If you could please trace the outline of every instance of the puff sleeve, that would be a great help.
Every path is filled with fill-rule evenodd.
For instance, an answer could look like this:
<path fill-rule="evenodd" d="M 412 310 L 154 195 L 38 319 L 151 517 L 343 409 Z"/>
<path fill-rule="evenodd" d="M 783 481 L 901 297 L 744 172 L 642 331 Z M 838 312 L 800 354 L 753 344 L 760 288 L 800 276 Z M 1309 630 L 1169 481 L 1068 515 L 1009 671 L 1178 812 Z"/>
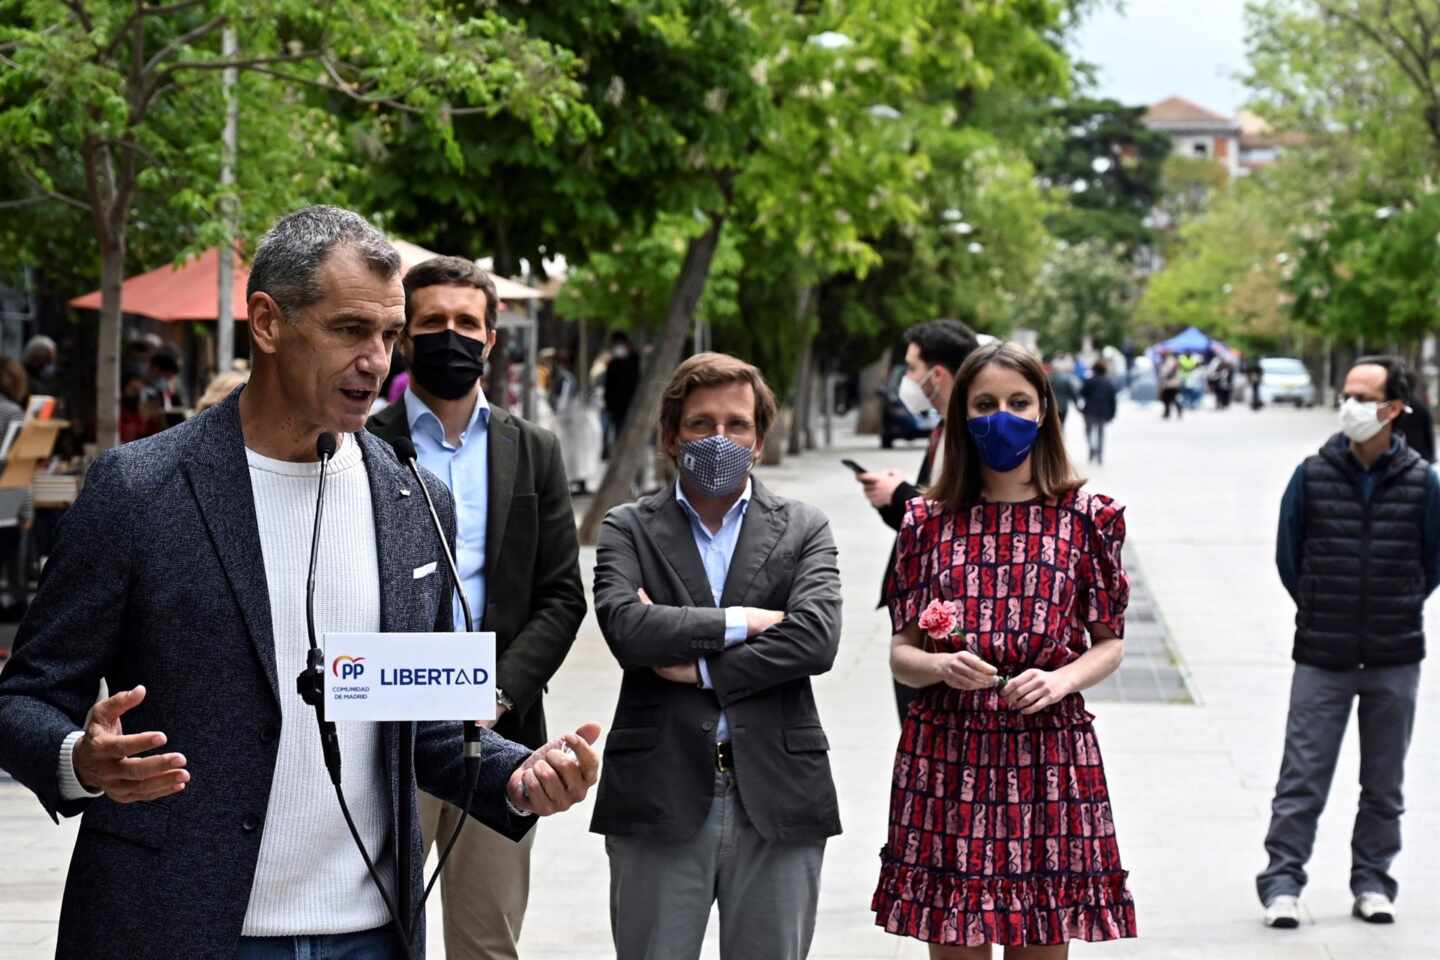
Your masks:
<path fill-rule="evenodd" d="M 1083 622 L 1087 624 L 1101 624 L 1109 628 L 1116 637 L 1124 638 L 1125 614 L 1130 599 L 1130 581 L 1124 569 L 1122 556 L 1126 531 L 1124 507 L 1104 498 L 1096 497 L 1084 558 L 1081 565 L 1083 580 L 1078 606 Z"/>
<path fill-rule="evenodd" d="M 944 599 L 941 571 L 936 570 L 933 546 L 938 522 L 939 505 L 922 497 L 918 497 L 907 502 L 897 538 L 895 562 L 887 577 L 885 593 L 894 633 L 900 633 L 907 625 L 917 623 L 920 616 L 932 599 Z"/>

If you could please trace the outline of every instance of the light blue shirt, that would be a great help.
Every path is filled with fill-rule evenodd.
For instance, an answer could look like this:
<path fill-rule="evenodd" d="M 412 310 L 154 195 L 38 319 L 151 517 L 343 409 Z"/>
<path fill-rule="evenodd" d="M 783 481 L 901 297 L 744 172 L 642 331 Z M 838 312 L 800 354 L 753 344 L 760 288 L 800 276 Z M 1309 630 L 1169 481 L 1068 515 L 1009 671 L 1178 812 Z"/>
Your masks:
<path fill-rule="evenodd" d="M 725 584 L 738 542 L 739 533 L 750 501 L 752 489 L 749 479 L 738 501 L 727 511 L 719 531 L 712 535 L 684 494 L 683 488 L 677 479 L 676 493 L 677 501 L 690 519 L 692 532 L 712 593 L 714 603 L 718 607 L 723 596 Z M 725 609 L 726 625 L 724 640 L 727 649 L 745 641 L 748 634 L 744 607 L 730 607 Z M 716 742 L 729 740 L 728 718 L 722 709 L 716 728 Z M 713 689 L 706 657 L 698 659 L 698 667 L 703 688 Z"/>
<path fill-rule="evenodd" d="M 484 615 L 486 598 L 486 572 L 485 565 L 488 499 L 488 430 L 491 410 L 482 390 L 477 392 L 477 401 L 470 420 L 455 446 L 448 443 L 440 419 L 408 386 L 403 397 L 412 439 L 420 465 L 439 477 L 453 494 L 456 516 L 456 541 L 453 546 L 460 583 L 471 610 L 475 629 L 480 630 Z M 455 629 L 463 629 L 464 619 L 459 599 L 455 596 L 453 603 Z"/>

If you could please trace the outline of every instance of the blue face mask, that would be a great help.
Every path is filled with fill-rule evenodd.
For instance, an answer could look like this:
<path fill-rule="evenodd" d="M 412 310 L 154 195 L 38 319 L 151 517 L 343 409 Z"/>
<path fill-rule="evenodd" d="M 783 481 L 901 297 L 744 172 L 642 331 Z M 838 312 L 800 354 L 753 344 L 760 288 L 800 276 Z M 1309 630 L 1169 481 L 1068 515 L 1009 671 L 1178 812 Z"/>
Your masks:
<path fill-rule="evenodd" d="M 1008 472 L 1019 467 L 1029 455 L 1038 436 L 1039 422 L 1018 416 L 1005 411 L 1001 411 L 987 416 L 971 418 L 967 422 L 968 431 L 976 443 L 980 458 L 985 465 L 998 472 Z"/>
<path fill-rule="evenodd" d="M 729 496 L 742 488 L 752 466 L 754 454 L 753 449 L 738 445 L 721 433 L 706 438 L 681 444 L 679 451 L 679 468 L 696 492 L 709 497 Z"/>

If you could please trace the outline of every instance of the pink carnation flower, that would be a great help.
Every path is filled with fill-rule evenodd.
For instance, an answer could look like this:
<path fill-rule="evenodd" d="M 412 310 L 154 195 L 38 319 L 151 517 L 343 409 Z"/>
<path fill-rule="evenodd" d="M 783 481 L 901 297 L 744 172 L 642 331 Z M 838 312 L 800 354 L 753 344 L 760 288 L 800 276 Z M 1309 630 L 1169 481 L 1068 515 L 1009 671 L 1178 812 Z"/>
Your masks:
<path fill-rule="evenodd" d="M 933 639 L 943 639 L 951 635 L 958 627 L 959 613 L 955 603 L 948 601 L 933 600 L 918 618 L 918 626 Z"/>

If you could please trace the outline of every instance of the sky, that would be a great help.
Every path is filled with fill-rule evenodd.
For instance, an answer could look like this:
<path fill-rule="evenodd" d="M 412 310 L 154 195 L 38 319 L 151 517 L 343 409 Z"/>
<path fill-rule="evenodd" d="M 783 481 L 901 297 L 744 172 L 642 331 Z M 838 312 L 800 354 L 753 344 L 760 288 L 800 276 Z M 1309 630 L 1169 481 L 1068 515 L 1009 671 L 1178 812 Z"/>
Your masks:
<path fill-rule="evenodd" d="M 1125 0 L 1123 13 L 1112 8 L 1094 13 L 1079 32 L 1073 51 L 1078 58 L 1098 66 L 1098 94 L 1136 105 L 1149 104 L 1170 96 L 1181 96 L 1217 113 L 1233 116 L 1246 100 L 1246 89 L 1233 75 L 1245 69 L 1244 0 Z"/>

